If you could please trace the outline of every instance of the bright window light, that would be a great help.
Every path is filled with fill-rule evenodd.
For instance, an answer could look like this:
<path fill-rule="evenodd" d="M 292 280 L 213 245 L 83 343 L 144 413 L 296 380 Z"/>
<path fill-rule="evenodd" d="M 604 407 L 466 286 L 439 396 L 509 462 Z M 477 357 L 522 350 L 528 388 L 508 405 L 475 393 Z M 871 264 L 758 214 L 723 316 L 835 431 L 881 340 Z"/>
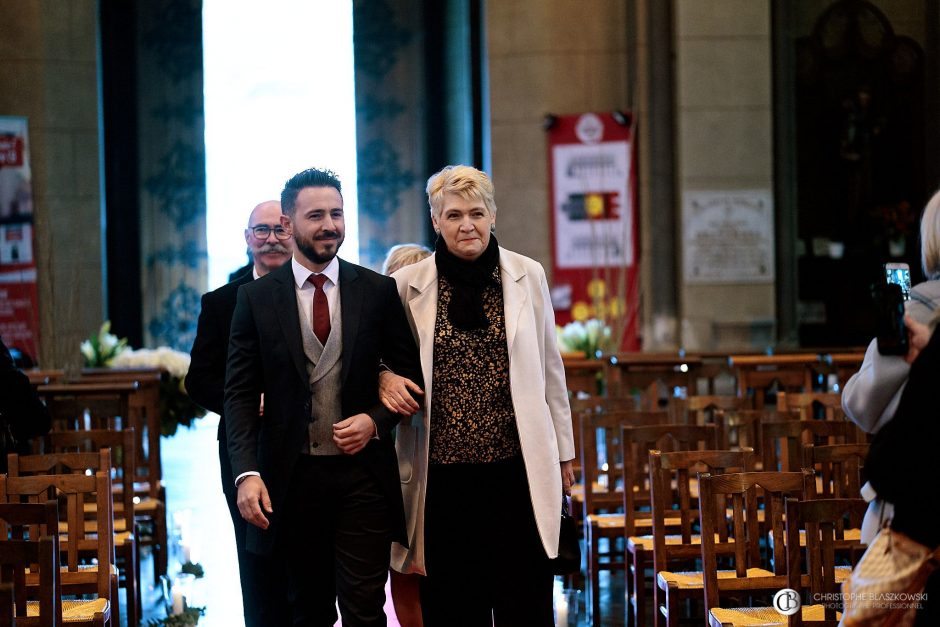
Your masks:
<path fill-rule="evenodd" d="M 286 179 L 309 166 L 333 169 L 342 181 L 346 221 L 346 237 L 340 253 L 344 259 L 358 263 L 358 238 L 352 8 L 352 0 L 311 1 L 307 0 L 205 0 L 203 10 L 207 185 L 207 229 L 210 290 L 225 283 L 229 273 L 247 262 L 244 234 L 251 208 L 265 200 L 278 199 Z"/>

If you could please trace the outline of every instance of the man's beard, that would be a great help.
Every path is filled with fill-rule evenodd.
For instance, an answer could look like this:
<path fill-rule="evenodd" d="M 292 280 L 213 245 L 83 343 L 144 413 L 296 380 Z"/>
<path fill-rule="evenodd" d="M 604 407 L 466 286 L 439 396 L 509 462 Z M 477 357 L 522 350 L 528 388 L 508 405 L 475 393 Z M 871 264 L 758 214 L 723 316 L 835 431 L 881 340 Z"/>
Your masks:
<path fill-rule="evenodd" d="M 318 264 L 324 264 L 330 262 L 336 255 L 344 239 L 338 232 L 330 232 L 327 234 L 335 235 L 337 239 L 333 240 L 335 247 L 331 252 L 324 254 L 317 252 L 314 246 L 315 240 L 302 237 L 298 237 L 295 232 L 295 246 L 312 262 Z"/>

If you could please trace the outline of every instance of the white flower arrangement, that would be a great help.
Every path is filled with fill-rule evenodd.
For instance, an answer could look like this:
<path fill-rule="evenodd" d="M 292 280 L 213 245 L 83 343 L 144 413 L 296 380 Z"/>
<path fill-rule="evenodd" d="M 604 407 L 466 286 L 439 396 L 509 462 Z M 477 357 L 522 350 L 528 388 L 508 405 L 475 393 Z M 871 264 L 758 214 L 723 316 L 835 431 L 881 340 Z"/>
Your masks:
<path fill-rule="evenodd" d="M 190 365 L 190 355 L 165 346 L 153 349 L 126 350 L 111 361 L 111 368 L 161 368 L 164 372 L 160 391 L 161 435 L 170 436 L 175 434 L 180 424 L 190 428 L 194 420 L 205 415 L 206 411 L 192 400 L 185 389 L 184 380 Z"/>
<path fill-rule="evenodd" d="M 190 355 L 165 346 L 154 349 L 141 349 L 124 351 L 113 359 L 110 365 L 114 368 L 130 368 L 155 367 L 164 369 L 172 376 L 182 380 L 188 372 L 191 360 Z"/>
<path fill-rule="evenodd" d="M 556 326 L 557 340 L 559 348 L 562 352 L 582 352 L 589 358 L 597 358 L 610 346 L 611 336 L 611 329 L 600 320 L 591 318 L 585 321 L 574 321 L 562 327 Z"/>
<path fill-rule="evenodd" d="M 99 329 L 98 333 L 91 336 L 80 344 L 80 351 L 84 359 L 85 366 L 94 368 L 105 367 L 111 367 L 115 359 L 128 350 L 126 338 L 119 338 L 115 335 L 110 333 L 110 321 L 105 321 Z"/>

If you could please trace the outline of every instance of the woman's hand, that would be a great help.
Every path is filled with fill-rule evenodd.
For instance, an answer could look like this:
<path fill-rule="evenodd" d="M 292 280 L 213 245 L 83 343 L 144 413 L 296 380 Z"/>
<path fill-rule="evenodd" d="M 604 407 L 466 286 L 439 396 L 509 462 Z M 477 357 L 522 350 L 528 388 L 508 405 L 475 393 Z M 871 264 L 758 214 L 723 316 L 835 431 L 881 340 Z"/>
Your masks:
<path fill-rule="evenodd" d="M 384 370 L 379 374 L 379 397 L 384 406 L 391 411 L 409 417 L 419 410 L 420 406 L 410 393 L 423 395 L 422 389 L 409 379 L 396 374 L 390 371 Z"/>
<path fill-rule="evenodd" d="M 905 361 L 910 364 L 916 359 L 920 352 L 928 343 L 932 334 L 931 329 L 926 325 L 918 322 L 906 314 L 904 321 L 908 329 L 909 337 L 909 349 L 908 353 L 905 357 Z"/>
<path fill-rule="evenodd" d="M 573 469 L 573 460 L 560 462 L 560 467 L 563 491 L 566 496 L 571 496 L 571 488 L 575 481 L 575 477 Z"/>

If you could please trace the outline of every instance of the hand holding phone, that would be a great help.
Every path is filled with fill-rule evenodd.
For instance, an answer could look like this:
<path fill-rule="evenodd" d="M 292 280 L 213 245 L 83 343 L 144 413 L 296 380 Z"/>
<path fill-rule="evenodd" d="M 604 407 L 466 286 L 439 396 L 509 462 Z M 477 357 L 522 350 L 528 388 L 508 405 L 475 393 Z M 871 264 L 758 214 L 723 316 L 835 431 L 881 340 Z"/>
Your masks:
<path fill-rule="evenodd" d="M 909 340 L 907 328 L 904 323 L 905 311 L 903 294 L 901 286 L 896 283 L 887 283 L 882 285 L 875 286 L 872 291 L 877 310 L 877 317 L 876 334 L 879 353 L 886 355 L 893 355 L 906 356 L 909 351 Z"/>

